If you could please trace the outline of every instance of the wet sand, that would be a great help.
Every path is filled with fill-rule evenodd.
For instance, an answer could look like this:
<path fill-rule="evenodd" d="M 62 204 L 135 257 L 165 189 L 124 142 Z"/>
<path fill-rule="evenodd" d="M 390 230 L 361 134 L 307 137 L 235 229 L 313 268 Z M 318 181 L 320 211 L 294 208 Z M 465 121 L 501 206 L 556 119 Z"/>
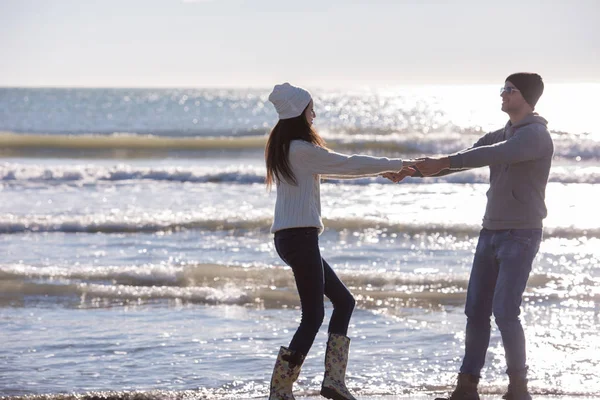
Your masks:
<path fill-rule="evenodd" d="M 262 399 L 262 397 L 247 397 L 231 395 L 231 394 L 221 396 L 213 394 L 206 394 L 201 390 L 177 391 L 135 391 L 129 392 L 117 391 L 99 392 L 50 394 L 21 396 L 0 396 L 1 399 L 12 400 L 178 400 L 209 399 L 213 400 L 226 399 Z M 432 400 L 445 394 L 441 393 L 417 393 L 412 395 L 378 396 L 356 396 L 357 400 Z M 599 399 L 600 397 L 594 396 L 538 395 L 533 394 L 533 400 L 586 400 Z M 315 394 L 310 396 L 296 396 L 296 400 L 306 400 L 325 399 L 319 395 Z M 502 399 L 502 394 L 481 394 L 481 399 Z"/>

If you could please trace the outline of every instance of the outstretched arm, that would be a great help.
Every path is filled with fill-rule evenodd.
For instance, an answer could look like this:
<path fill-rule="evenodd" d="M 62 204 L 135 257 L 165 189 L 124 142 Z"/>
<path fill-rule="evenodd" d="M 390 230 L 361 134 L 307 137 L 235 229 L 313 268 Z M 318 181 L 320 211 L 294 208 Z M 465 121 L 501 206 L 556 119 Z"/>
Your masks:
<path fill-rule="evenodd" d="M 321 178 L 326 179 L 343 180 L 347 180 L 365 178 L 381 176 L 380 175 L 379 173 L 374 173 L 372 174 L 348 175 L 332 174 L 323 174 L 322 173 Z"/>
<path fill-rule="evenodd" d="M 418 173 L 418 171 L 415 172 L 414 165 L 421 160 L 415 159 L 410 159 L 408 160 L 403 160 L 403 166 L 401 170 L 392 172 L 377 173 L 373 174 L 353 175 L 339 175 L 331 174 L 321 175 L 322 178 L 326 179 L 330 179 L 343 180 L 363 178 L 370 177 L 384 177 L 397 183 L 398 182 L 403 179 L 407 176 L 411 176 L 416 173 Z"/>
<path fill-rule="evenodd" d="M 483 143 L 453 155 L 439 158 L 426 158 L 415 166 L 424 176 L 435 176 L 442 171 L 461 170 L 501 164 L 514 164 L 537 159 L 553 153 L 553 146 L 551 138 L 546 129 L 533 128 L 520 130 L 507 140 L 503 140 L 487 144 Z"/>
<path fill-rule="evenodd" d="M 375 176 L 378 174 L 390 171 L 398 171 L 402 169 L 403 165 L 403 160 L 396 158 L 374 157 L 363 155 L 347 155 L 331 151 L 315 145 L 305 142 L 295 144 L 293 157 L 295 162 L 300 163 L 312 173 L 325 176 L 347 176 L 354 177 Z"/>
<path fill-rule="evenodd" d="M 449 157 L 450 168 L 474 168 L 502 164 L 514 164 L 542 158 L 552 154 L 553 152 L 553 145 L 551 137 L 548 131 L 540 125 L 533 124 L 519 130 L 507 140 L 499 141 L 491 144 L 469 149 Z"/>
<path fill-rule="evenodd" d="M 417 177 L 439 177 L 475 168 L 484 165 L 459 165 L 453 163 L 453 159 L 467 152 L 474 151 L 480 148 L 491 146 L 502 139 L 504 130 L 502 129 L 497 131 L 489 133 L 483 136 L 470 148 L 462 151 L 453 155 L 440 157 L 437 158 L 429 157 L 423 159 L 415 165 L 416 173 L 412 176 Z"/>

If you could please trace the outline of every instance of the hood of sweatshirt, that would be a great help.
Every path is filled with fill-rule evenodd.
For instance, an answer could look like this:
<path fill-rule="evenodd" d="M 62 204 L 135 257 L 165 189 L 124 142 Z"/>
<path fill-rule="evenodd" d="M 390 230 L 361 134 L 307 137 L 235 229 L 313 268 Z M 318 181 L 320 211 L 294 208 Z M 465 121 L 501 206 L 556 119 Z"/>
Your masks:
<path fill-rule="evenodd" d="M 506 128 L 512 127 L 515 130 L 521 127 L 532 124 L 540 124 L 544 126 L 545 127 L 547 127 L 548 122 L 547 120 L 536 113 L 531 113 L 517 123 L 513 125 L 509 119 L 508 123 L 507 121 Z"/>

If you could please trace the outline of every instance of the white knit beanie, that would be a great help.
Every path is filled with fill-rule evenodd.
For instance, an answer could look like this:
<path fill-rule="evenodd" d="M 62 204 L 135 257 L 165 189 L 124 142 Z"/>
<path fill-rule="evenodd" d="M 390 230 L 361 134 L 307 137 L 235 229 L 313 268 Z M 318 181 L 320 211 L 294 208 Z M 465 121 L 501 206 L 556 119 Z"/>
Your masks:
<path fill-rule="evenodd" d="M 286 82 L 275 86 L 269 97 L 269 101 L 274 105 L 280 119 L 287 119 L 297 117 L 301 115 L 311 100 L 311 94 L 306 90 L 299 87 L 293 86 Z"/>

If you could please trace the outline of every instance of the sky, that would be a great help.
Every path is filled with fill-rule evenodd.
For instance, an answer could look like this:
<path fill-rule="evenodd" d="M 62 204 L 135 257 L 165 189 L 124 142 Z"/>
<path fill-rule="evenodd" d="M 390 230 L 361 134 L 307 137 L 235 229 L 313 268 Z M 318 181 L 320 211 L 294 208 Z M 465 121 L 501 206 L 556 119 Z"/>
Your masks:
<path fill-rule="evenodd" d="M 513 71 L 539 72 L 547 83 L 600 82 L 600 0 L 541 1 L 436 0 L 146 0 L 0 0 L 0 86 L 67 87 L 269 87 L 275 82 L 290 81 L 303 86 L 338 87 L 438 84 L 499 83 Z"/>

